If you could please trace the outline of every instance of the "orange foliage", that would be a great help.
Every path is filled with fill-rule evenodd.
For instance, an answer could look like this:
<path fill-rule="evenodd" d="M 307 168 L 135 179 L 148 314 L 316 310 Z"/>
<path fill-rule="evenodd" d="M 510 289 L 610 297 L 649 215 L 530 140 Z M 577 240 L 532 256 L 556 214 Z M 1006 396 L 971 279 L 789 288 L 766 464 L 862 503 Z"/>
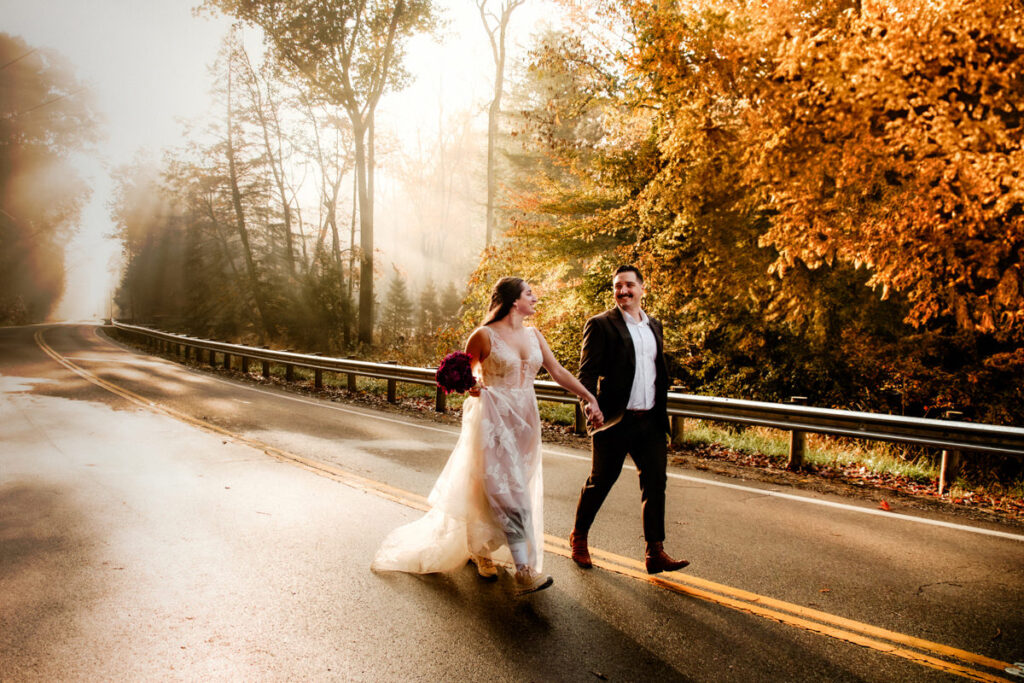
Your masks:
<path fill-rule="evenodd" d="M 647 93 L 647 104 L 661 112 L 661 171 L 647 198 L 677 211 L 700 163 L 727 148 L 732 157 L 712 167 L 719 180 L 729 177 L 728 164 L 739 174 L 729 184 L 750 194 L 732 206 L 770 217 L 758 243 L 777 252 L 771 267 L 785 289 L 791 272 L 844 263 L 865 268 L 884 299 L 893 291 L 902 292 L 910 303 L 908 322 L 917 326 L 948 316 L 961 328 L 1018 339 L 1024 332 L 1024 48 L 1024 12 L 1020 4 L 993 0 L 907 0 L 865 4 L 859 12 L 843 1 L 818 3 L 778 0 L 747 7 L 728 2 L 698 11 L 680 12 L 674 5 L 633 4 L 632 15 L 640 32 L 630 66 Z M 722 192 L 708 185 L 708 196 Z"/>
<path fill-rule="evenodd" d="M 918 326 L 940 316 L 952 316 L 960 328 L 988 332 L 1020 332 L 1024 326 L 1024 120 L 1024 13 L 1020 5 L 999 0 L 948 0 L 941 2 L 869 3 L 859 15 L 851 11 L 813 33 L 799 29 L 767 37 L 761 49 L 774 51 L 771 74 L 749 93 L 752 104 L 744 118 L 750 132 L 748 176 L 761 183 L 765 205 L 778 212 L 761 241 L 780 252 L 773 267 L 781 276 L 799 260 L 813 268 L 839 260 L 870 269 L 869 285 L 905 292 L 912 303 L 907 321 Z"/>

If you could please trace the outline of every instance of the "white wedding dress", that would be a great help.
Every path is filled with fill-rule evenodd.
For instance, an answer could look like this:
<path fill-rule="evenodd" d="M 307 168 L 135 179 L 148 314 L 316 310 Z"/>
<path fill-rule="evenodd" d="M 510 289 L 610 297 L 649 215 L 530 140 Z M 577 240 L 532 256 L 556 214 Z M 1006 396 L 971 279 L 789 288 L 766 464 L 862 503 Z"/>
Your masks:
<path fill-rule="evenodd" d="M 448 572 L 465 565 L 471 555 L 491 558 L 497 564 L 513 568 L 525 564 L 538 573 L 543 569 L 543 486 L 542 481 L 540 424 L 533 380 L 543 361 L 536 330 L 531 330 L 530 355 L 524 359 L 488 326 L 492 350 L 482 364 L 482 377 L 477 377 L 481 390 L 479 398 L 469 396 L 464 403 L 461 435 L 428 499 L 432 508 L 421 518 L 394 530 L 385 538 L 370 567 L 375 570 L 417 573 Z"/>

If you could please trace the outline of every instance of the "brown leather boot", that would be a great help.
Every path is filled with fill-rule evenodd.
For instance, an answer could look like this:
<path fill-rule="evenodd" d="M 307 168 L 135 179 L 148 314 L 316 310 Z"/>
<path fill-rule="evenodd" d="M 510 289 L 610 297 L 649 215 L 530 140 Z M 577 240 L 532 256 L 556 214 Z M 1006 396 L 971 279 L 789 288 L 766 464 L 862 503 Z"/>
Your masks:
<path fill-rule="evenodd" d="M 570 535 L 569 540 L 571 551 L 571 559 L 580 567 L 586 569 L 592 568 L 593 564 L 589 552 L 587 542 L 587 535 L 579 534 L 574 530 Z"/>
<path fill-rule="evenodd" d="M 662 542 L 653 542 L 647 544 L 645 559 L 646 569 L 648 574 L 654 574 L 666 571 L 674 571 L 688 566 L 689 562 L 686 560 L 675 560 L 665 553 Z"/>

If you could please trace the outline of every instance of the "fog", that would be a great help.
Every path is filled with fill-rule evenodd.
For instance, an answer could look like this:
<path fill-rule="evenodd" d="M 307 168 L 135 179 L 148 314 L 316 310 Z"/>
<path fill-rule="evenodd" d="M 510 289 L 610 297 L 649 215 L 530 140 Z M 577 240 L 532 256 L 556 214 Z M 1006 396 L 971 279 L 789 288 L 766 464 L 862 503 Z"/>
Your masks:
<path fill-rule="evenodd" d="M 192 14 L 196 0 L 169 0 L 159 3 L 106 0 L 84 3 L 55 0 L 0 0 L 5 32 L 23 38 L 30 46 L 56 49 L 68 58 L 104 120 L 101 143 L 69 160 L 91 192 L 66 251 L 66 291 L 56 315 L 61 319 L 83 319 L 108 315 L 120 268 L 121 244 L 111 238 L 112 172 L 136 158 L 147 159 L 158 166 L 166 150 L 181 145 L 187 123 L 197 127 L 212 114 L 210 67 L 232 22 L 224 18 Z M 446 27 L 440 41 L 423 36 L 413 39 L 407 63 L 416 79 L 405 91 L 384 96 L 377 115 L 378 152 L 375 221 L 378 272 L 387 273 L 394 267 L 416 280 L 429 276 L 462 279 L 472 270 L 484 241 L 486 109 L 492 93 L 493 62 L 476 4 L 444 0 Z M 545 21 L 549 6 L 535 1 L 517 9 L 510 26 L 510 61 L 522 53 L 535 29 Z M 257 59 L 261 53 L 260 35 L 250 29 L 245 32 L 246 49 Z M 351 190 L 340 194 L 339 215 L 350 215 L 352 199 Z M 445 169 L 438 167 L 440 143 L 448 145 Z M 446 184 L 447 192 L 434 192 L 432 183 Z"/>

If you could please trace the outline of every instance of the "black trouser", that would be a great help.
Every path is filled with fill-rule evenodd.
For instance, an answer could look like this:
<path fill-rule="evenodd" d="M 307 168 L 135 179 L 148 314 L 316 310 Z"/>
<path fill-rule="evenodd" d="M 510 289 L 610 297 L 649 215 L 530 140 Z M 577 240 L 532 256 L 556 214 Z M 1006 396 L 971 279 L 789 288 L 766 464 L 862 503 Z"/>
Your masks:
<path fill-rule="evenodd" d="M 619 423 L 593 435 L 592 440 L 592 471 L 581 492 L 576 513 L 574 530 L 581 535 L 587 534 L 599 509 L 620 473 L 627 453 L 631 456 L 638 470 L 641 490 L 643 529 L 647 543 L 662 542 L 666 538 L 664 530 L 667 452 L 666 433 L 654 410 L 643 413 L 627 412 Z"/>

